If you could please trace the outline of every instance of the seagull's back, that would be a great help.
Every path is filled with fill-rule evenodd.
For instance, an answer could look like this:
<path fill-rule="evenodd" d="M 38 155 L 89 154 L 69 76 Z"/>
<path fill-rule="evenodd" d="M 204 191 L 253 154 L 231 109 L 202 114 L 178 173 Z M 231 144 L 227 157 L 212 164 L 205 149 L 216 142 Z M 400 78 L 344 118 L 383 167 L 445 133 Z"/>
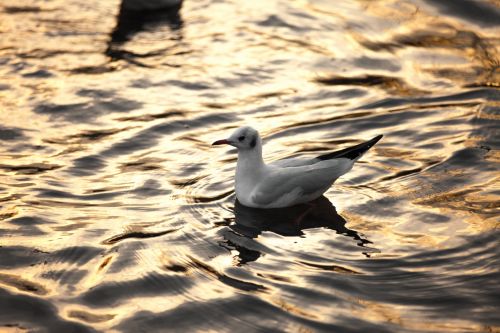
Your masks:
<path fill-rule="evenodd" d="M 350 170 L 354 162 L 345 158 L 340 158 L 334 160 L 320 161 L 316 163 L 297 166 L 289 166 L 267 165 L 263 174 L 250 192 L 246 192 L 244 200 L 248 206 L 260 208 L 276 208 L 292 206 L 298 204 L 308 202 L 315 199 L 320 196 L 329 189 L 336 179 Z M 300 160 L 298 163 L 302 164 L 304 160 Z M 288 165 L 294 164 L 288 161 Z"/>

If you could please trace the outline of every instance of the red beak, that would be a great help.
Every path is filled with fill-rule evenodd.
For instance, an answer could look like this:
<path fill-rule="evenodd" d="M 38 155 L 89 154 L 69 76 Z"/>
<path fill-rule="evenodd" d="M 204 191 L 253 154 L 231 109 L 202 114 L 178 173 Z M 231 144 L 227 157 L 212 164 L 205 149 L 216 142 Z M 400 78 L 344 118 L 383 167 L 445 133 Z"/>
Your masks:
<path fill-rule="evenodd" d="M 218 140 L 212 143 L 212 145 L 219 145 L 226 144 L 230 144 L 230 142 L 228 140 L 224 139 L 222 140 Z"/>

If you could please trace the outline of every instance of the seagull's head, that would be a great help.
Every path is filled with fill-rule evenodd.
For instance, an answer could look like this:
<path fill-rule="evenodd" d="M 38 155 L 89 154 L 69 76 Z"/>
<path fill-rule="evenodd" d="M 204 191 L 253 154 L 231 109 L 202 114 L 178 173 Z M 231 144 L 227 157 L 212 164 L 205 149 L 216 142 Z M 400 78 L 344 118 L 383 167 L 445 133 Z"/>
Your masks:
<path fill-rule="evenodd" d="M 261 140 L 258 131 L 253 128 L 248 126 L 244 126 L 237 129 L 229 138 L 215 141 L 212 145 L 218 145 L 227 144 L 235 147 L 241 150 L 251 150 L 261 145 Z"/>

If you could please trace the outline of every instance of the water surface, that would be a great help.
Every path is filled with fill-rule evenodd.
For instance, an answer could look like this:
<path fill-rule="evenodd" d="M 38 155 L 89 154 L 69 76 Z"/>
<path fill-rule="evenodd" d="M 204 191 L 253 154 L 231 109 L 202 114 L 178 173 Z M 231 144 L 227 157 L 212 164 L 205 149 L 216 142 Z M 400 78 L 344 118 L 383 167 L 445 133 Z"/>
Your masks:
<path fill-rule="evenodd" d="M 0 326 L 2 331 L 69 332 L 180 332 L 185 331 L 254 332 L 497 332 L 500 328 L 499 246 L 499 62 L 500 9 L 497 1 L 437 1 L 433 0 L 339 1 L 186 1 L 179 11 L 160 11 L 139 16 L 121 11 L 119 1 L 4 0 L 0 6 L 0 236 Z M 361 142 L 381 133 L 385 137 L 313 205 L 266 212 L 235 204 L 233 181 L 236 151 L 209 146 L 245 123 L 257 127 L 264 137 L 266 161 L 301 155 L 313 156 Z"/>

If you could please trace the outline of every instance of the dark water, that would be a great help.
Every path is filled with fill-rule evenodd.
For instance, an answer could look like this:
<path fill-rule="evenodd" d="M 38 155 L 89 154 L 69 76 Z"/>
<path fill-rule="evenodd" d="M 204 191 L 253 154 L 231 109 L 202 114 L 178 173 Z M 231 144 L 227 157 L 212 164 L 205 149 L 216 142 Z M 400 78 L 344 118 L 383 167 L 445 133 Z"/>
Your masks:
<path fill-rule="evenodd" d="M 257 1 L 186 1 L 180 11 L 120 12 L 118 1 L 5 0 L 0 5 L 0 327 L 4 332 L 184 332 L 500 332 L 499 234 L 500 5 L 498 1 L 394 1 Z M 244 123 L 257 127 L 265 137 L 264 151 L 267 161 L 299 155 L 313 156 L 384 134 L 383 139 L 315 205 L 265 212 L 236 205 L 232 187 L 236 153 L 208 145 Z"/>

